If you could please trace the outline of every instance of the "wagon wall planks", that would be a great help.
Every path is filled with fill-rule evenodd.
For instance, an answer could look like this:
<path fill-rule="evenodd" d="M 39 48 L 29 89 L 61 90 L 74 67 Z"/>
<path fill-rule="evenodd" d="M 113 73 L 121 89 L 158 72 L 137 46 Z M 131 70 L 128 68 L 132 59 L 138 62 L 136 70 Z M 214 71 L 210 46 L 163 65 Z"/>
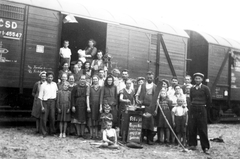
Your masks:
<path fill-rule="evenodd" d="M 150 70 L 154 71 L 155 67 L 150 66 L 149 61 L 152 57 L 153 59 L 151 52 L 155 49 L 156 51 L 156 48 L 152 49 L 151 44 L 151 33 L 120 26 L 108 24 L 107 33 L 107 47 L 109 52 L 113 57 L 112 62 L 113 60 L 113 68 L 116 67 L 120 69 L 120 70 L 125 69 L 129 69 L 131 78 L 135 78 L 139 76 L 145 76 L 146 72 Z M 156 54 L 155 52 L 155 56 L 156 58 Z"/>
<path fill-rule="evenodd" d="M 58 52 L 59 50 L 58 45 L 59 39 L 58 35 L 59 29 L 59 18 L 60 12 L 52 11 L 40 8 L 33 7 L 29 7 L 28 27 L 27 30 L 26 50 L 26 54 L 24 70 L 24 88 L 32 88 L 33 84 L 40 79 L 38 75 L 40 71 L 46 71 L 50 70 L 54 71 L 58 69 L 57 67 L 58 59 Z"/>

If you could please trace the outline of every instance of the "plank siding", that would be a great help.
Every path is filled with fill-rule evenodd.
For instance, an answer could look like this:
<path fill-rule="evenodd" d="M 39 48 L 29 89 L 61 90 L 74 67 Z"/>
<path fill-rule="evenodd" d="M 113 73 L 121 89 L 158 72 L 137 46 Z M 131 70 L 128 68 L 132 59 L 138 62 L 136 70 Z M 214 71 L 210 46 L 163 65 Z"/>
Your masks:
<path fill-rule="evenodd" d="M 32 88 L 33 84 L 39 79 L 39 75 L 38 77 L 39 72 L 44 70 L 46 71 L 51 70 L 55 72 L 57 70 L 58 56 L 59 48 L 57 48 L 58 41 L 59 39 L 58 35 L 59 17 L 59 12 L 33 7 L 29 7 L 29 15 L 27 31 L 26 49 L 26 53 L 24 71 L 24 88 Z M 37 53 L 36 50 L 37 45 L 44 45 L 44 53 Z"/>
<path fill-rule="evenodd" d="M 177 76 L 179 80 L 179 83 L 183 83 L 183 77 L 185 76 L 186 72 L 186 60 L 185 62 L 186 56 L 186 46 L 187 48 L 186 40 L 180 37 L 178 37 L 170 35 L 163 35 L 163 38 L 169 54 L 171 60 Z M 172 78 L 172 74 L 168 63 L 163 49 L 162 50 L 162 45 L 160 45 L 160 68 L 159 72 L 160 78 L 165 78 L 169 80 Z"/>
<path fill-rule="evenodd" d="M 150 66 L 149 61 L 151 58 L 151 51 L 152 53 L 151 44 L 151 34 L 141 31 L 122 27 L 108 24 L 107 35 L 107 47 L 109 51 L 109 52 L 113 57 L 113 68 L 117 67 L 121 70 L 126 69 L 128 69 L 130 74 L 131 78 L 135 78 L 139 76 L 145 76 L 146 72 L 150 70 L 154 71 L 155 67 Z M 156 52 L 155 55 L 156 57 Z"/>

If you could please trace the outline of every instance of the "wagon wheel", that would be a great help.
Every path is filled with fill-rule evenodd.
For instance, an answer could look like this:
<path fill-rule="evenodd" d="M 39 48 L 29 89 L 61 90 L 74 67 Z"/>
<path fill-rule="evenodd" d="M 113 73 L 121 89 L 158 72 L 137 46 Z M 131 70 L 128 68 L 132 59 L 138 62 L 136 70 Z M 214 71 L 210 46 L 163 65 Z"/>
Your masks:
<path fill-rule="evenodd" d="M 211 123 L 216 123 L 220 122 L 221 118 L 222 114 L 221 116 L 222 113 L 220 112 L 222 112 L 220 106 L 213 104 L 213 106 L 209 109 L 208 110 L 208 121 Z"/>

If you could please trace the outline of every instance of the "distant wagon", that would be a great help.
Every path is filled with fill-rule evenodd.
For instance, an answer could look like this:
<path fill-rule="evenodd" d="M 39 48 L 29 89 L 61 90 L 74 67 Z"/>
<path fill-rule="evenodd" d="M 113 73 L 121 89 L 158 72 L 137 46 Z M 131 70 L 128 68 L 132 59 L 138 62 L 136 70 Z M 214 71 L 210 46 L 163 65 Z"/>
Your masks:
<path fill-rule="evenodd" d="M 188 42 L 188 59 L 190 59 L 187 65 L 188 74 L 192 74 L 196 72 L 201 72 L 205 74 L 206 78 L 205 84 L 209 85 L 213 98 L 213 108 L 209 112 L 209 118 L 211 122 L 218 122 L 220 119 L 225 120 L 240 120 L 236 115 L 240 116 L 240 52 L 240 43 L 233 40 L 211 35 L 206 33 L 199 32 L 191 30 L 185 31 L 189 34 L 190 38 Z"/>
<path fill-rule="evenodd" d="M 187 43 L 189 37 L 184 30 L 180 30 L 169 25 L 144 19 L 138 19 L 129 15 L 113 13 L 102 9 L 96 9 L 82 5 L 76 1 L 58 0 L 45 1 L 41 0 L 28 1 L 14 0 L 0 1 L 0 38 L 1 48 L 4 48 L 6 53 L 1 55 L 0 66 L 1 70 L 0 77 L 0 108 L 4 113 L 23 112 L 29 112 L 32 103 L 31 90 L 35 82 L 39 79 L 38 75 L 40 71 L 46 71 L 51 70 L 58 74 L 59 58 L 59 49 L 64 40 L 70 40 L 70 48 L 73 54 L 72 60 L 77 60 L 77 49 L 85 49 L 88 40 L 92 38 L 97 41 L 97 48 L 109 53 L 113 58 L 111 68 L 128 69 L 132 78 L 139 76 L 144 76 L 148 70 L 154 71 L 156 77 L 165 78 L 169 79 L 173 76 L 177 76 L 180 82 L 183 82 L 183 78 L 186 73 Z M 76 20 L 73 24 L 67 19 L 74 16 Z M 18 107 L 19 111 L 11 110 Z"/>

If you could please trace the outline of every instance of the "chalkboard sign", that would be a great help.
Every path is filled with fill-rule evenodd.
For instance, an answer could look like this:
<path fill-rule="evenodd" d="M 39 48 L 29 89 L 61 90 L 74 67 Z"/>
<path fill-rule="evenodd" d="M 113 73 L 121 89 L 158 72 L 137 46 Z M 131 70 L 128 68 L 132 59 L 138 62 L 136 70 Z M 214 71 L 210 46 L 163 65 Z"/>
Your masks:
<path fill-rule="evenodd" d="M 141 142 L 142 126 L 142 115 L 138 114 L 129 114 L 129 121 L 128 130 L 127 141 L 130 142 L 134 142 L 139 143 Z"/>

